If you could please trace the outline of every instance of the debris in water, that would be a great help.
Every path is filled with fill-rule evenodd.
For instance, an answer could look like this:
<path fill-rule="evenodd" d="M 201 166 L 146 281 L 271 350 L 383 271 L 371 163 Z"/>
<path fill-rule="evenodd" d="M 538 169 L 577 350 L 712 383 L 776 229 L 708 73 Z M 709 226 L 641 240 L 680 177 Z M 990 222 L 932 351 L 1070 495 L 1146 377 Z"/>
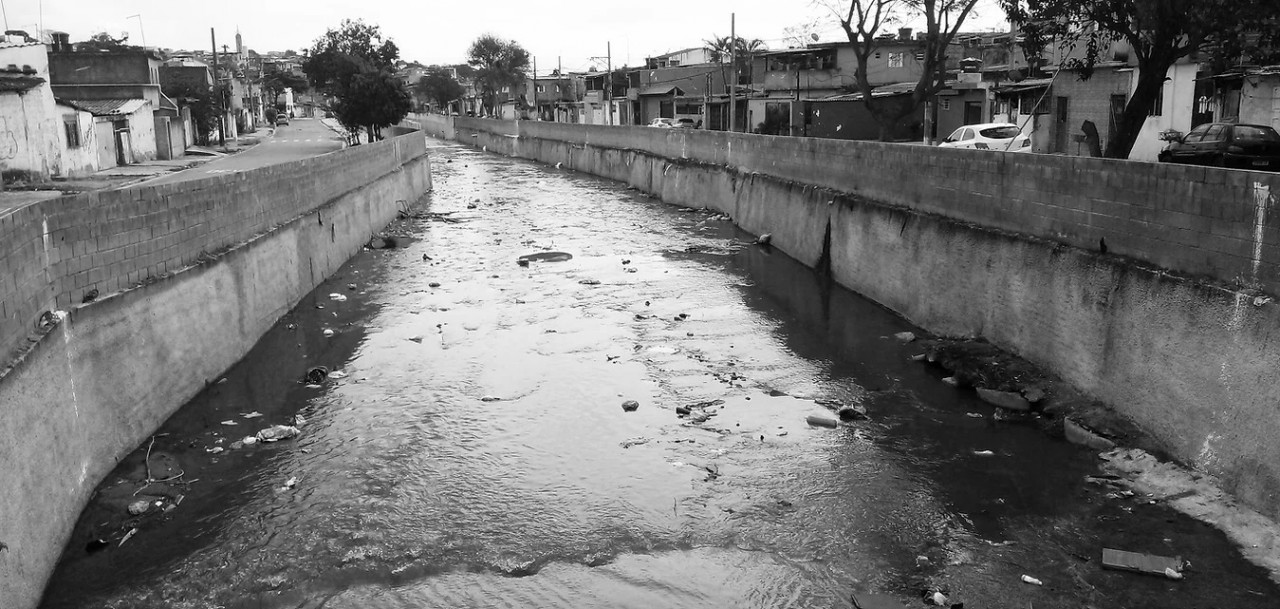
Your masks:
<path fill-rule="evenodd" d="M 600 285 L 600 281 L 593 279 L 584 279 L 579 281 L 580 284 L 593 286 L 596 285 Z"/>
<path fill-rule="evenodd" d="M 1036 578 L 1029 575 L 1023 574 L 1020 579 L 1025 583 L 1038 586 L 1042 586 L 1043 582 Z"/>
<path fill-rule="evenodd" d="M 1184 567 L 1184 563 L 1181 557 L 1168 557 L 1103 548 L 1102 565 L 1105 568 L 1167 577 L 1171 579 L 1182 579 L 1182 571 Z"/>
<path fill-rule="evenodd" d="M 129 540 L 138 532 L 138 528 L 132 528 L 121 540 L 118 545 L 118 547 L 123 545 Z"/>
<path fill-rule="evenodd" d="M 346 372 L 335 370 L 336 371 L 329 372 L 327 376 L 330 379 L 335 379 L 335 380 L 344 378 L 348 376 Z"/>
<path fill-rule="evenodd" d="M 626 449 L 634 446 L 646 444 L 651 440 L 643 437 L 638 437 L 636 438 L 629 439 L 619 444 L 622 448 Z"/>
<path fill-rule="evenodd" d="M 227 426 L 234 426 L 239 424 L 235 421 L 231 420 L 225 420 L 221 422 L 221 424 Z"/>
<path fill-rule="evenodd" d="M 805 418 L 809 425 L 833 428 L 838 427 L 839 423 L 835 418 L 824 415 L 809 415 Z"/>
<path fill-rule="evenodd" d="M 959 383 L 958 379 L 953 376 L 949 376 L 951 377 L 946 377 L 941 379 L 942 382 L 952 387 L 958 387 Z"/>
<path fill-rule="evenodd" d="M 772 239 L 772 235 L 769 233 L 764 233 L 758 237 L 755 243 L 759 245 L 769 245 Z"/>
<path fill-rule="evenodd" d="M 357 285 L 354 283 L 349 283 L 347 286 L 348 289 L 353 291 L 357 289 Z"/>
<path fill-rule="evenodd" d="M 284 489 L 291 489 L 295 487 L 297 483 L 297 477 L 295 476 L 288 479 L 284 484 Z"/>
<path fill-rule="evenodd" d="M 936 591 L 926 596 L 927 603 L 928 602 L 938 606 L 947 607 L 948 599 L 946 595 L 939 591 Z"/>
<path fill-rule="evenodd" d="M 427 287 L 432 288 L 436 288 L 440 287 L 440 282 L 438 281 L 431 281 L 433 282 L 427 284 Z"/>
<path fill-rule="evenodd" d="M 348 299 L 346 296 L 340 293 L 330 293 L 329 298 L 336 302 L 344 302 Z"/>
<path fill-rule="evenodd" d="M 530 262 L 564 262 L 572 259 L 573 255 L 565 252 L 551 251 L 521 255 L 517 260 L 518 265 L 522 259 L 524 262 L 523 266 Z"/>
<path fill-rule="evenodd" d="M 894 334 L 894 338 L 902 342 L 907 343 L 912 342 L 916 340 L 916 336 L 913 332 L 905 331 Z"/>
<path fill-rule="evenodd" d="M 99 294 L 99 290 L 95 288 L 96 289 L 92 289 L 85 293 L 82 299 L 82 304 L 86 304 L 94 302 L 98 298 Z"/>
<path fill-rule="evenodd" d="M 257 440 L 264 442 L 273 442 L 297 437 L 301 433 L 299 429 L 292 426 L 280 425 L 276 425 L 259 431 L 255 436 Z"/>
<path fill-rule="evenodd" d="M 335 335 L 335 331 L 331 329 L 327 328 L 323 330 L 323 335 L 326 337 L 331 337 Z"/>
<path fill-rule="evenodd" d="M 837 415 L 841 420 L 848 421 L 868 419 L 868 415 L 864 406 L 860 405 L 847 405 L 840 407 L 837 411 Z"/>
<path fill-rule="evenodd" d="M 250 419 L 257 418 L 263 416 L 262 413 L 255 411 L 248 413 L 241 413 L 242 418 Z"/>
<path fill-rule="evenodd" d="M 972 418 L 985 418 L 983 414 L 980 413 L 970 412 L 965 414 L 967 415 L 965 416 Z"/>
<path fill-rule="evenodd" d="M 622 409 L 626 412 L 632 412 L 637 410 L 640 405 L 637 401 L 633 400 L 627 400 L 622 403 Z"/>
<path fill-rule="evenodd" d="M 391 236 L 373 236 L 366 245 L 369 249 L 393 249 L 397 247 L 397 242 L 395 238 Z"/>
<path fill-rule="evenodd" d="M 305 381 L 312 384 L 320 384 L 328 377 L 329 371 L 325 366 L 317 366 L 308 370 L 304 378 Z"/>
<path fill-rule="evenodd" d="M 976 456 L 993 456 L 996 454 L 990 450 L 976 450 L 972 452 Z"/>
<path fill-rule="evenodd" d="M 991 389 L 984 387 L 977 387 L 976 391 L 980 399 L 986 402 L 999 407 L 1019 412 L 1025 412 L 1030 411 L 1030 403 L 1021 395 L 1014 392 L 1000 391 Z"/>
<path fill-rule="evenodd" d="M 140 500 L 130 503 L 127 507 L 128 513 L 135 516 L 143 514 L 148 511 L 151 505 L 150 500 Z"/>
<path fill-rule="evenodd" d="M 480 398 L 482 402 L 490 402 L 501 401 L 502 398 L 490 395 L 486 395 Z"/>

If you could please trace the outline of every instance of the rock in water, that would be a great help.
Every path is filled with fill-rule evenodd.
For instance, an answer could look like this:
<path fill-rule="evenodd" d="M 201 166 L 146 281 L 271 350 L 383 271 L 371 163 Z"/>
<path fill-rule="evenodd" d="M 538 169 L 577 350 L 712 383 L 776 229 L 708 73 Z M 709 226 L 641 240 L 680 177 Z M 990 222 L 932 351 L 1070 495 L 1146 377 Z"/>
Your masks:
<path fill-rule="evenodd" d="M 640 406 L 638 402 L 634 400 L 628 400 L 622 403 L 622 409 L 626 412 L 632 412 L 637 410 Z"/>

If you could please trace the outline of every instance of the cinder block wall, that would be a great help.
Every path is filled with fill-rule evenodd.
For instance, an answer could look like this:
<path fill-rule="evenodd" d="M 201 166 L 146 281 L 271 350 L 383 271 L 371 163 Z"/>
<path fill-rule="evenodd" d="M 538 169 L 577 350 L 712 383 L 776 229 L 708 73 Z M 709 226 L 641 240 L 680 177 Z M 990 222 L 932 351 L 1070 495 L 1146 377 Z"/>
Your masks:
<path fill-rule="evenodd" d="M 27 338 L 45 311 L 66 310 L 82 301 L 87 292 L 97 289 L 101 297 L 196 264 L 201 257 L 220 252 L 320 207 L 331 200 L 403 166 L 409 160 L 425 154 L 425 137 L 419 132 L 303 160 L 183 183 L 94 192 L 44 201 L 0 217 L 0 367 L 9 362 L 27 346 Z"/>
<path fill-rule="evenodd" d="M 671 159 L 685 159 L 842 191 L 892 205 L 1096 251 L 1105 243 L 1107 252 L 1132 258 L 1173 272 L 1280 295 L 1280 219 L 1274 209 L 1280 198 L 1280 174 L 1191 166 L 1037 154 L 977 154 L 973 151 L 888 143 L 752 135 L 721 132 L 421 116 L 418 120 L 427 126 L 444 118 L 458 134 L 477 132 L 644 152 Z"/>

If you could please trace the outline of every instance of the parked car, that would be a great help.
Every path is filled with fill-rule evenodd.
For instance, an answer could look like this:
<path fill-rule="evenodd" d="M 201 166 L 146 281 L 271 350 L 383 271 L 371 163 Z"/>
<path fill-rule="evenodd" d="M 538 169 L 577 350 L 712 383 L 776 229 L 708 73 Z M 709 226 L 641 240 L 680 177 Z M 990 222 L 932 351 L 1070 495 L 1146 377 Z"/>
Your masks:
<path fill-rule="evenodd" d="M 959 128 L 938 145 L 942 147 L 989 150 L 1012 152 L 1031 152 L 1031 141 L 1030 137 L 1022 133 L 1018 126 L 1010 123 L 984 123 L 982 124 L 966 125 Z"/>
<path fill-rule="evenodd" d="M 276 122 L 277 126 L 285 125 L 289 125 L 289 117 L 286 112 L 282 112 L 277 115 Z"/>
<path fill-rule="evenodd" d="M 1259 170 L 1280 171 L 1280 133 L 1270 126 L 1253 124 L 1207 123 L 1196 127 L 1183 136 L 1172 138 L 1168 147 L 1159 154 L 1159 161 L 1168 162 Z"/>
<path fill-rule="evenodd" d="M 676 120 L 675 124 L 672 126 L 679 128 L 699 128 L 700 124 L 699 122 L 695 122 L 694 119 L 688 118 L 681 118 Z"/>
<path fill-rule="evenodd" d="M 648 125 L 649 127 L 662 128 L 672 128 L 676 126 L 676 121 L 672 118 L 654 118 Z"/>

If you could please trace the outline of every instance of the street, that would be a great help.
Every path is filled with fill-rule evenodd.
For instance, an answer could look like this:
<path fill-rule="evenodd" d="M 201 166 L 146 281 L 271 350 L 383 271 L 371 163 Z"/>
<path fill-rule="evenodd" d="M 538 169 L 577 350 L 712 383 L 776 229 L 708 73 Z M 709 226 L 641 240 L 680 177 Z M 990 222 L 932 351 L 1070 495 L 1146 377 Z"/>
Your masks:
<path fill-rule="evenodd" d="M 612 181 L 432 141 L 434 191 L 389 229 L 395 248 L 363 251 L 277 323 L 243 360 L 184 407 L 106 477 L 73 534 L 41 605 L 46 609 L 232 607 L 323 609 L 449 607 L 851 607 L 850 594 L 879 595 L 908 608 L 936 595 L 971 608 L 1253 608 L 1273 603 L 1280 589 L 1219 532 L 1148 497 L 1085 481 L 1100 472 L 1096 452 L 1046 435 L 1037 426 L 997 419 L 993 406 L 942 382 L 942 369 L 910 360 L 921 348 L 894 335 L 918 328 L 763 245 L 722 216 L 670 206 Z M 1192 564 L 1182 581 L 1100 568 L 1103 547 L 1187 558 Z M 806 424 L 806 416 L 832 414 L 826 403 L 862 406 L 868 418 L 831 428 Z M 300 438 L 270 443 L 244 440 L 273 425 L 297 425 Z M 295 151 L 291 125 L 249 154 Z M 142 498 L 141 515 L 122 507 Z M 182 471 L 181 483 L 159 483 Z"/>
<path fill-rule="evenodd" d="M 245 151 L 206 163 L 193 168 L 141 183 L 145 185 L 159 185 L 200 179 L 221 173 L 232 173 L 269 165 L 287 162 L 326 153 L 343 148 L 342 139 L 316 119 L 297 118 L 291 120 L 290 124 L 277 127 L 274 136 L 265 139 L 258 145 Z"/>

